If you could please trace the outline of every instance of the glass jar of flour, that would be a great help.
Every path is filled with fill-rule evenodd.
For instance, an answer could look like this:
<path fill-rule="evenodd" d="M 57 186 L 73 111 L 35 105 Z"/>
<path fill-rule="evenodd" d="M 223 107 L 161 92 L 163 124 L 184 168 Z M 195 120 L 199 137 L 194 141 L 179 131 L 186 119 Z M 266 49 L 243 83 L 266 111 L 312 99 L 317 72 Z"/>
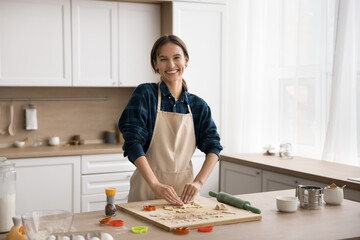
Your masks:
<path fill-rule="evenodd" d="M 15 192 L 16 184 L 16 175 L 15 166 L 12 162 L 7 161 L 5 157 L 0 157 L 0 233 L 8 232 L 13 225 L 12 219 L 15 215 L 15 202 L 16 190 Z"/>

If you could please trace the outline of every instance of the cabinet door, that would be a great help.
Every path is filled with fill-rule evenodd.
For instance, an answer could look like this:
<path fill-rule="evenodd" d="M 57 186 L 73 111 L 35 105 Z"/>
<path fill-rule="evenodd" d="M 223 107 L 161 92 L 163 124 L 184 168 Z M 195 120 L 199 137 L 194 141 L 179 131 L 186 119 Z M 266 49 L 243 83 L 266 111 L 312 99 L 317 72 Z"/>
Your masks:
<path fill-rule="evenodd" d="M 119 173 L 96 174 L 87 175 L 83 175 L 82 178 L 82 195 L 97 194 L 101 194 L 105 195 L 105 189 L 108 187 L 115 187 L 117 192 L 128 192 L 130 189 L 130 179 L 133 173 L 134 172 L 121 172 Z"/>
<path fill-rule="evenodd" d="M 214 168 L 212 172 L 205 183 L 200 191 L 200 195 L 205 197 L 209 197 L 209 191 L 218 191 L 219 189 L 219 163 L 217 163 Z M 195 178 L 199 171 L 200 171 L 205 159 L 205 154 L 201 153 L 198 155 L 194 155 L 192 159 L 193 168 L 194 176 Z"/>
<path fill-rule="evenodd" d="M 217 4 L 189 3 L 181 2 L 173 2 L 173 33 L 181 38 L 187 46 L 190 60 L 187 68 L 185 71 L 184 76 L 189 88 L 189 92 L 196 94 L 205 100 L 211 108 L 213 119 L 221 131 L 221 87 L 224 76 L 224 60 L 225 26 L 224 24 L 226 20 L 225 15 L 225 6 Z"/>
<path fill-rule="evenodd" d="M 81 173 L 84 174 L 102 173 L 121 172 L 134 171 L 136 168 L 127 158 L 123 157 L 123 154 L 95 154 L 93 155 L 83 155 L 82 158 L 82 167 Z"/>
<path fill-rule="evenodd" d="M 81 212 L 87 212 L 92 211 L 105 210 L 106 203 L 106 198 L 105 194 L 94 194 L 90 195 L 82 196 L 81 205 Z M 126 203 L 128 198 L 128 192 L 117 192 L 115 195 L 115 204 L 124 203 Z"/>
<path fill-rule="evenodd" d="M 105 1 L 73 0 L 72 5 L 73 61 L 73 86 L 118 86 L 118 42 L 117 33 L 118 29 L 117 8 L 117 2 Z"/>
<path fill-rule="evenodd" d="M 298 185 L 308 185 L 324 187 L 327 186 L 326 184 L 310 180 L 300 178 L 286 175 L 267 171 L 263 171 L 263 181 L 262 185 L 263 187 L 262 191 L 273 191 L 291 189 L 296 189 L 297 184 Z"/>
<path fill-rule="evenodd" d="M 71 86 L 71 48 L 70 25 L 70 0 L 30 0 L 26 1 L 22 0 L 0 0 L 0 86 Z"/>
<path fill-rule="evenodd" d="M 57 209 L 66 210 L 72 212 L 80 212 L 80 157 L 74 156 L 69 157 L 53 157 L 37 158 L 19 159 L 11 160 L 15 163 L 16 171 L 16 214 L 20 215 L 25 212 L 40 209 Z"/>
<path fill-rule="evenodd" d="M 220 191 L 226 192 L 232 194 L 243 194 L 250 193 L 261 192 L 262 189 L 261 184 L 262 184 L 261 179 L 261 170 L 255 168 L 244 166 L 238 164 L 227 162 L 222 161 L 220 168 Z"/>
<path fill-rule="evenodd" d="M 119 2 L 118 8 L 119 16 L 119 82 L 119 86 L 137 86 L 142 83 L 151 82 L 160 78 L 152 72 L 150 61 L 150 55 L 151 49 L 154 43 L 161 34 L 161 9 L 159 4 L 131 3 Z"/>

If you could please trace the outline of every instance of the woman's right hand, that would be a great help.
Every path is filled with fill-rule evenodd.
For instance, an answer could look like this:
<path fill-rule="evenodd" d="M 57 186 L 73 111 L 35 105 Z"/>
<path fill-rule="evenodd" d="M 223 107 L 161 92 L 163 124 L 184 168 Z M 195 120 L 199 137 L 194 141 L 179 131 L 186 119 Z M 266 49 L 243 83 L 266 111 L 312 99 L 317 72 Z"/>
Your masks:
<path fill-rule="evenodd" d="M 180 198 L 177 194 L 172 186 L 167 185 L 159 183 L 156 184 L 152 186 L 152 191 L 159 197 L 166 200 L 168 202 L 173 205 L 178 205 L 182 206 L 184 204 Z"/>

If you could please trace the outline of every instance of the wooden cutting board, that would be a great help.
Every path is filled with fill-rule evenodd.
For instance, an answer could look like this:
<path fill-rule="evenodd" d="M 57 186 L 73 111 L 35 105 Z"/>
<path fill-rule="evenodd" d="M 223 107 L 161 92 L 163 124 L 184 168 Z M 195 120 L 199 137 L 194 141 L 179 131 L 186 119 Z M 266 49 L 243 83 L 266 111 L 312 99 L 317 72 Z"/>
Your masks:
<path fill-rule="evenodd" d="M 187 226 L 191 229 L 201 226 L 212 225 L 220 225 L 244 222 L 261 220 L 262 216 L 245 210 L 236 208 L 226 204 L 226 210 L 215 210 L 216 205 L 221 204 L 214 198 L 209 198 L 198 196 L 195 201 L 196 205 L 186 204 L 184 209 L 171 205 L 164 200 L 155 200 L 145 201 L 117 204 L 118 209 L 149 222 L 163 229 L 170 231 L 177 227 Z M 156 205 L 156 211 L 147 212 L 143 210 L 144 205 Z M 198 203 L 201 207 L 196 206 Z M 168 207 L 168 210 L 164 209 Z"/>

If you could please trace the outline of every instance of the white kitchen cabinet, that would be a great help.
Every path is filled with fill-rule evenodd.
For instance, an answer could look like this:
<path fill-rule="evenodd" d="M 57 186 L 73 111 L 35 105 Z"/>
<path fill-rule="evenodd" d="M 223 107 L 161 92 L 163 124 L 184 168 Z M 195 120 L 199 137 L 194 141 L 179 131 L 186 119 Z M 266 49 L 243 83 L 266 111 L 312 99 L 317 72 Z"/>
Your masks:
<path fill-rule="evenodd" d="M 71 49 L 70 0 L 1 0 L 0 7 L 0 86 L 71 86 Z"/>
<path fill-rule="evenodd" d="M 219 161 L 215 166 L 212 172 L 205 183 L 200 191 L 200 195 L 205 197 L 209 197 L 209 191 L 218 191 L 219 187 Z M 200 171 L 205 159 L 205 154 L 201 153 L 200 151 L 196 151 L 193 157 L 192 158 L 194 177 L 200 172 L 198 171 Z"/>
<path fill-rule="evenodd" d="M 262 170 L 255 168 L 244 166 L 230 162 L 222 161 L 220 171 L 220 191 L 229 193 L 230 194 L 240 194 L 260 192 L 262 191 Z"/>
<path fill-rule="evenodd" d="M 106 86 L 104 87 L 118 86 L 118 8 L 117 2 L 110 1 L 72 0 L 72 27 L 73 61 L 73 86 Z"/>
<path fill-rule="evenodd" d="M 95 155 L 83 155 L 81 161 L 81 170 L 82 174 L 81 179 L 81 212 L 100 210 L 104 210 L 106 203 L 106 199 L 105 188 L 110 187 L 116 187 L 115 203 L 120 203 L 127 202 L 128 194 L 130 187 L 130 179 L 136 167 L 126 158 L 121 154 L 97 154 Z"/>
<path fill-rule="evenodd" d="M 73 85 L 76 86 L 129 87 L 133 87 L 145 82 L 153 82 L 156 76 L 152 72 L 149 60 L 150 52 L 153 44 L 160 35 L 161 27 L 160 4 L 133 3 L 106 1 L 82 0 L 73 0 L 72 5 L 73 47 Z"/>
<path fill-rule="evenodd" d="M 183 40 L 187 46 L 189 54 L 189 64 L 185 71 L 184 76 L 189 88 L 189 92 L 196 94 L 205 100 L 211 108 L 213 119 L 221 132 L 221 105 L 222 83 L 224 79 L 225 53 L 225 25 L 226 19 L 225 12 L 225 5 L 204 3 L 176 2 L 172 2 L 172 32 Z"/>
<path fill-rule="evenodd" d="M 159 77 L 152 72 L 150 61 L 150 54 L 153 44 L 161 36 L 161 8 L 159 4 L 134 3 L 120 2 L 118 4 L 119 28 L 118 35 L 119 43 L 119 86 L 125 87 L 129 87 L 137 86 L 142 83 L 149 82 L 158 81 Z"/>
<path fill-rule="evenodd" d="M 20 215 L 25 212 L 34 210 L 47 209 L 57 209 L 66 210 L 72 212 L 80 212 L 80 156 L 70 156 L 68 157 L 49 157 L 37 158 L 15 159 L 10 161 L 15 162 L 16 172 L 16 214 Z"/>
<path fill-rule="evenodd" d="M 307 185 L 324 187 L 328 185 L 329 184 L 326 184 L 310 180 L 296 177 L 277 173 L 263 170 L 262 173 L 262 191 L 273 191 L 291 189 L 296 189 L 297 185 Z"/>

